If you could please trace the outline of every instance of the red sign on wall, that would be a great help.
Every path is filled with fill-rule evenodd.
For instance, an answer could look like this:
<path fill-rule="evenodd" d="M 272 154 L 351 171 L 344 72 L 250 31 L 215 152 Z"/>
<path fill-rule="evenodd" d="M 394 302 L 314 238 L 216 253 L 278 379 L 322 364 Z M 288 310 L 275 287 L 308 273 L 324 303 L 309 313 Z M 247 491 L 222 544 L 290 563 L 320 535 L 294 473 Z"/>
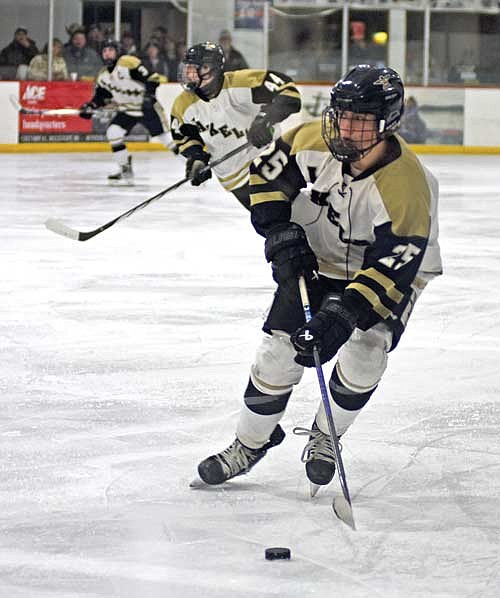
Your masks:
<path fill-rule="evenodd" d="M 101 141 L 105 140 L 105 126 L 94 120 L 86 120 L 76 116 L 50 116 L 19 114 L 19 142 L 48 142 Z M 60 81 L 56 82 L 30 81 L 21 81 L 20 86 L 20 102 L 23 107 L 38 109 L 71 108 L 78 108 L 84 103 L 90 100 L 93 94 L 93 84 L 89 82 Z"/>

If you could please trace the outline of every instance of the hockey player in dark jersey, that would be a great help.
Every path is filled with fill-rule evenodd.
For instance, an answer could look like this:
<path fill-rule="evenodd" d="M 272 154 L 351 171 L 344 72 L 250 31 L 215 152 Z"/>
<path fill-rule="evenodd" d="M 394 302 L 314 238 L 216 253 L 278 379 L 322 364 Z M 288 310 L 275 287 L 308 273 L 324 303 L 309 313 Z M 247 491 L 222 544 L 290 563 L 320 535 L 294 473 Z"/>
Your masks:
<path fill-rule="evenodd" d="M 173 149 L 172 139 L 163 110 L 155 96 L 158 85 L 167 81 L 165 76 L 150 72 L 137 57 L 129 55 L 119 55 L 119 44 L 113 40 L 109 40 L 104 43 L 101 53 L 105 66 L 97 76 L 94 94 L 91 100 L 80 107 L 80 117 L 88 119 L 92 118 L 93 111 L 102 106 L 110 105 L 116 108 L 117 112 L 106 131 L 106 136 L 110 143 L 113 156 L 119 167 L 118 171 L 108 176 L 110 182 L 133 184 L 132 160 L 125 143 L 125 138 L 136 124 L 140 123 L 167 148 Z"/>
<path fill-rule="evenodd" d="M 351 70 L 332 88 L 330 105 L 323 112 L 322 120 L 306 123 L 284 134 L 265 155 L 255 160 L 251 168 L 251 216 L 254 227 L 265 239 L 265 254 L 278 288 L 264 326 L 265 335 L 252 366 L 234 441 L 227 449 L 200 462 L 197 472 L 206 484 L 218 484 L 250 470 L 270 449 L 282 441 L 285 434 L 279 425 L 294 386 L 300 382 L 304 367 L 314 367 L 313 348 L 318 348 L 322 364 L 336 358 L 329 383 L 331 411 L 339 437 L 344 435 L 374 393 L 386 368 L 389 352 L 397 346 L 416 300 L 429 280 L 441 273 L 437 218 L 438 182 L 396 133 L 403 110 L 404 90 L 400 77 L 391 69 L 360 65 Z M 321 402 L 310 429 L 296 428 L 296 432 L 309 436 L 302 456 L 311 485 L 328 485 L 336 471 L 334 453 L 324 408 Z M 314 317 L 305 325 L 297 280 L 302 276 L 306 279 Z"/>
<path fill-rule="evenodd" d="M 171 112 L 171 126 L 173 138 L 180 152 L 186 159 L 186 176 L 190 178 L 193 185 L 197 186 L 212 176 L 211 169 L 205 172 L 204 168 L 211 158 L 216 160 L 249 140 L 252 146 L 220 164 L 213 170 L 223 187 L 234 194 L 245 207 L 249 208 L 249 165 L 277 135 L 278 124 L 301 108 L 300 94 L 292 80 L 280 72 L 248 69 L 224 73 L 224 53 L 220 45 L 210 42 L 204 42 L 187 49 L 183 65 L 182 83 L 185 90 L 175 99 Z"/>

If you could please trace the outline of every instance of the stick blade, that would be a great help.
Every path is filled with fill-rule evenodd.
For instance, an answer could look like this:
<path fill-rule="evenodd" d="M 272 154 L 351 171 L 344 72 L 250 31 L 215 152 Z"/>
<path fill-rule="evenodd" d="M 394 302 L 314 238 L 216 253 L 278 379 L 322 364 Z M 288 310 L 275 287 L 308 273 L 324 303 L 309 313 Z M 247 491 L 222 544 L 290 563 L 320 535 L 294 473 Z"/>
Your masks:
<path fill-rule="evenodd" d="M 69 227 L 62 222 L 54 218 L 50 218 L 46 220 L 45 225 L 47 229 L 57 234 L 64 236 L 73 240 L 86 240 L 81 238 L 81 233 Z"/>
<path fill-rule="evenodd" d="M 352 508 L 351 506 L 344 496 L 336 496 L 333 501 L 332 506 L 334 512 L 339 519 L 345 523 L 354 530 L 356 529 L 353 514 Z"/>

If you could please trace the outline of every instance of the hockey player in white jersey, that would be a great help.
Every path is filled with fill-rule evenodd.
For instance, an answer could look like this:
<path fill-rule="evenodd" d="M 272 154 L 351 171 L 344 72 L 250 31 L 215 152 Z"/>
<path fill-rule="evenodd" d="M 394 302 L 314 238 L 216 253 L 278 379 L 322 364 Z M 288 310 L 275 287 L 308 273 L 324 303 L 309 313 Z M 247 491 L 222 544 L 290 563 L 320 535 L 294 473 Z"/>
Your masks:
<path fill-rule="evenodd" d="M 210 42 L 204 42 L 193 46 L 187 50 L 183 64 L 182 79 L 184 90 L 175 100 L 171 110 L 171 126 L 173 138 L 180 152 L 186 159 L 186 175 L 196 187 L 212 176 L 211 170 L 203 170 L 210 159 L 217 159 L 248 141 L 253 145 L 220 164 L 213 170 L 225 189 L 232 192 L 245 207 L 249 208 L 249 165 L 273 139 L 276 126 L 290 115 L 300 110 L 301 104 L 300 95 L 293 81 L 280 72 L 248 69 L 224 73 L 224 52 L 220 45 Z"/>
<path fill-rule="evenodd" d="M 313 347 L 318 348 L 322 364 L 336 358 L 329 383 L 331 409 L 337 433 L 343 436 L 372 396 L 386 368 L 389 354 L 397 345 L 418 297 L 428 282 L 442 271 L 438 239 L 437 208 L 438 182 L 396 133 L 403 110 L 404 90 L 400 77 L 393 69 L 360 65 L 351 70 L 332 88 L 330 105 L 323 111 L 322 120 L 306 123 L 283 135 L 266 154 L 257 159 L 251 167 L 251 218 L 256 231 L 265 237 L 265 255 L 278 287 L 263 329 L 265 334 L 251 369 L 234 441 L 227 449 L 200 462 L 197 472 L 206 484 L 218 484 L 250 470 L 266 453 L 269 448 L 283 441 L 284 433 L 279 424 L 294 386 L 300 382 L 304 367 L 314 367 Z M 294 431 L 309 436 L 303 455 L 308 479 L 315 485 L 329 484 L 336 470 L 333 447 L 322 402 L 309 429 L 299 428 Z M 297 280 L 304 275 L 310 295 L 313 318 L 305 325 Z"/>
<path fill-rule="evenodd" d="M 108 176 L 110 182 L 133 184 L 132 158 L 125 144 L 125 138 L 136 124 L 140 123 L 167 148 L 173 149 L 172 139 L 162 107 L 156 100 L 155 92 L 159 84 L 167 81 L 166 77 L 157 73 L 151 73 L 137 57 L 129 55 L 119 55 L 119 44 L 113 40 L 107 40 L 104 44 L 101 53 L 105 66 L 98 74 L 92 99 L 80 107 L 80 117 L 88 119 L 92 118 L 93 112 L 100 107 L 110 105 L 117 110 L 106 131 L 106 136 L 110 143 L 113 156 L 118 166 L 118 171 Z"/>

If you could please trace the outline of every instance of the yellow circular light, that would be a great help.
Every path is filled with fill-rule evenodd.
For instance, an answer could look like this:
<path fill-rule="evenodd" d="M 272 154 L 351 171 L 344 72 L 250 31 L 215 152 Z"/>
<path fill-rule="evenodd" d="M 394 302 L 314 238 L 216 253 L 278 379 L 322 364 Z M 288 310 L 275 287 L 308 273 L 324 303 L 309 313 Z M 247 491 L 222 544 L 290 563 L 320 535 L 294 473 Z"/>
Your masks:
<path fill-rule="evenodd" d="M 388 38 L 388 34 L 384 31 L 379 31 L 381 32 L 375 32 L 372 37 L 373 42 L 378 45 L 385 45 L 387 42 Z"/>

